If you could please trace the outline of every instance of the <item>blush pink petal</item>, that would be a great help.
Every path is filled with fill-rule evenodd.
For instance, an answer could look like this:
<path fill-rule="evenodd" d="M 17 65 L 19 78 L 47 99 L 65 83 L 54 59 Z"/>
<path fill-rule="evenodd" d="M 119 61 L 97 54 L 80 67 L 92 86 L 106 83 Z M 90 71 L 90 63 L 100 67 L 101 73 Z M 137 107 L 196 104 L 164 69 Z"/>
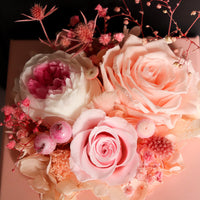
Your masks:
<path fill-rule="evenodd" d="M 101 161 L 103 166 L 101 167 L 106 167 L 106 166 L 110 160 L 111 163 L 114 159 L 115 160 L 114 165 L 118 161 L 120 156 L 121 156 L 120 151 L 120 141 L 117 134 L 115 133 L 115 129 L 105 126 L 103 126 L 99 125 L 99 126 L 94 128 L 91 132 L 88 141 L 88 146 L 92 149 L 93 145 L 97 140 L 103 142 L 109 141 L 113 141 L 116 146 L 116 148 L 113 148 L 113 153 L 109 159 L 108 156 L 106 162 L 107 163 L 103 163 L 102 155 L 100 155 L 98 156 L 97 152 L 90 151 L 90 149 L 87 151 L 89 151 L 88 155 L 90 155 L 91 159 L 95 161 L 97 160 Z M 95 153 L 94 155 L 91 153 Z M 95 159 L 94 157 L 95 154 Z M 105 162 L 105 160 L 103 161 Z"/>
<path fill-rule="evenodd" d="M 128 165 L 121 167 L 117 168 L 115 172 L 110 177 L 106 179 L 106 182 L 111 185 L 119 185 L 129 181 L 133 177 L 135 177 L 137 170 L 138 166 L 139 168 L 140 159 L 138 155 L 136 153 L 132 158 L 132 159 L 129 163 Z M 120 177 L 119 179 L 119 175 L 120 173 Z"/>
<path fill-rule="evenodd" d="M 88 109 L 90 110 L 83 111 L 75 122 L 73 126 L 73 127 L 72 131 L 74 136 L 78 133 L 82 131 L 90 129 L 96 126 L 99 122 L 100 121 L 105 118 L 105 112 L 101 110 L 95 109 Z"/>
<path fill-rule="evenodd" d="M 113 128 L 129 132 L 130 133 L 132 133 L 132 138 L 133 136 L 136 141 L 137 139 L 137 135 L 132 125 L 128 123 L 125 119 L 117 117 L 111 117 L 113 118 L 106 117 L 103 121 L 99 123 L 100 126 L 105 125 L 110 127 Z"/>
<path fill-rule="evenodd" d="M 84 170 L 84 171 L 88 172 L 91 177 L 91 180 L 94 180 L 103 179 L 107 177 L 112 175 L 115 170 L 116 166 L 116 163 L 115 163 L 111 166 L 107 168 L 101 167 L 101 168 L 96 166 L 92 164 L 88 157 L 87 151 L 85 147 L 83 150 L 82 159 L 82 167 Z M 85 181 L 87 181 L 86 179 Z"/>

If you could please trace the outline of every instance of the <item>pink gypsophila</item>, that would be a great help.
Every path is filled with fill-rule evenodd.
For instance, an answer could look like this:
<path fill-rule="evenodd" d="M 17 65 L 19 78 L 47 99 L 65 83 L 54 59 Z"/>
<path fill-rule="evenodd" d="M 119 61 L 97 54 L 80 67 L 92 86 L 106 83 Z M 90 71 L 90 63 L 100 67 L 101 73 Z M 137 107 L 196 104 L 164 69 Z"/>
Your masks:
<path fill-rule="evenodd" d="M 108 8 L 103 8 L 99 3 L 95 9 L 96 11 L 97 9 L 99 17 L 105 17 L 107 13 Z"/>
<path fill-rule="evenodd" d="M 113 35 L 114 39 L 119 42 L 123 42 L 122 41 L 124 37 L 124 34 L 122 33 L 117 33 Z"/>
<path fill-rule="evenodd" d="M 108 34 L 101 34 L 101 36 L 99 38 L 99 43 L 103 44 L 104 46 L 107 45 L 108 45 L 108 44 L 111 40 L 111 34 L 110 33 Z"/>

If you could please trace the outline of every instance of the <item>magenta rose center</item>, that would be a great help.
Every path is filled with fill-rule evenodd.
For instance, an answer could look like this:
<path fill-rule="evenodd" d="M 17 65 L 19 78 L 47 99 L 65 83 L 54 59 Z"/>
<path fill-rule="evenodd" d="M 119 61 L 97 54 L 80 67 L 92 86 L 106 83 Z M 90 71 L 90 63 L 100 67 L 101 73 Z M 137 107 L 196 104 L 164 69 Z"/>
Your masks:
<path fill-rule="evenodd" d="M 69 66 L 59 61 L 51 61 L 49 62 L 41 63 L 34 68 L 32 77 L 28 80 L 27 85 L 29 92 L 37 98 L 44 99 L 45 99 L 47 95 L 54 94 L 62 93 L 64 87 L 68 86 L 69 87 L 71 86 L 70 77 L 70 71 Z"/>

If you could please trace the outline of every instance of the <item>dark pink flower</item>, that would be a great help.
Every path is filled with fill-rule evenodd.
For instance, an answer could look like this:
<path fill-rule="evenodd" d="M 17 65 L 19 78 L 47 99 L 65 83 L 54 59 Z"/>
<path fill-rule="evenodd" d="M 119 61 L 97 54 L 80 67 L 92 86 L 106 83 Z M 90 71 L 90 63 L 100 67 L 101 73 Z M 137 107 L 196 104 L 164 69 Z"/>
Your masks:
<path fill-rule="evenodd" d="M 33 77 L 30 78 L 27 84 L 30 93 L 34 95 L 36 97 L 41 99 L 45 99 L 48 94 L 50 94 L 61 93 L 64 86 L 65 88 L 66 84 L 66 79 L 70 80 L 70 76 L 69 67 L 61 62 L 59 61 L 51 61 L 49 62 L 45 62 L 40 64 L 35 67 L 33 73 Z"/>

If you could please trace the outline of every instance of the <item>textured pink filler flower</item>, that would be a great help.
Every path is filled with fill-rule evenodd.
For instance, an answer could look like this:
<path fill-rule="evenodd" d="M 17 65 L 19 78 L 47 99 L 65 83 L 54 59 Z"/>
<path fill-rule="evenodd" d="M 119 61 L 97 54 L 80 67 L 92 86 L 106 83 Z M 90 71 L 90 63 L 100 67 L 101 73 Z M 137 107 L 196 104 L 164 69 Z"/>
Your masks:
<path fill-rule="evenodd" d="M 121 42 L 122 42 L 123 38 L 124 38 L 124 34 L 122 33 L 115 33 L 113 36 L 116 41 Z"/>
<path fill-rule="evenodd" d="M 108 45 L 108 44 L 111 40 L 111 35 L 109 34 L 101 34 L 101 36 L 99 38 L 99 43 L 104 45 Z"/>

